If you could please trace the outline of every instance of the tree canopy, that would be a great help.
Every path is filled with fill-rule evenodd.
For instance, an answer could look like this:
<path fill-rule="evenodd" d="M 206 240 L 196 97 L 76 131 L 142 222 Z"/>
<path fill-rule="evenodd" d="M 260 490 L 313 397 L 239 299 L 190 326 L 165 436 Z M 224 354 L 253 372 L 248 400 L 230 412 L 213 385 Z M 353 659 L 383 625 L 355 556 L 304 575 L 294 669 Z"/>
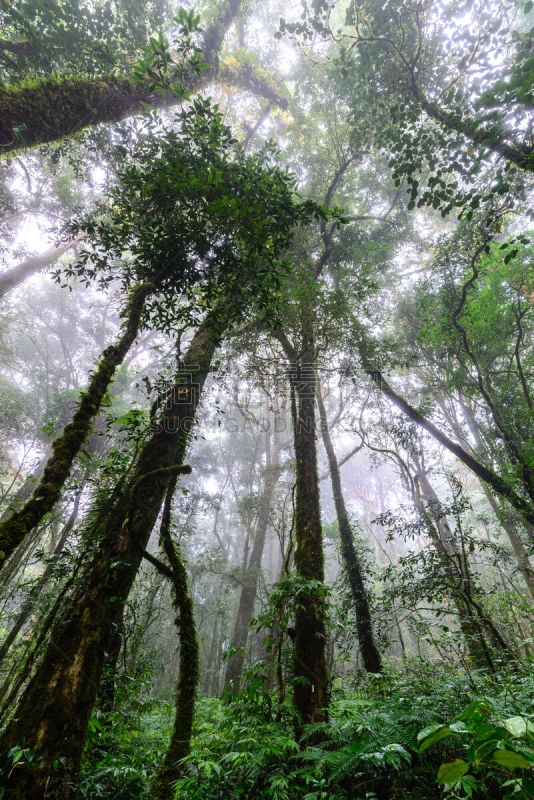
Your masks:
<path fill-rule="evenodd" d="M 249 796 L 259 800 L 533 798 L 534 429 L 532 174 L 533 7 L 531 0 L 401 0 L 349 2 L 201 2 L 181 8 L 167 0 L 0 0 L 0 231 L 0 421 L 0 798 L 187 800 Z"/>

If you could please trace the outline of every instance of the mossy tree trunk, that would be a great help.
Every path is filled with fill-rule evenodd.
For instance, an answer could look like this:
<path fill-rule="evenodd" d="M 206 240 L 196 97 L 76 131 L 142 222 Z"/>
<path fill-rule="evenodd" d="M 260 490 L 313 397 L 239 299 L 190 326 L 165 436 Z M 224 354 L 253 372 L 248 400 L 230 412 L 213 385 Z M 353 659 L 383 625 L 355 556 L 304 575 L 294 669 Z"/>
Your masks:
<path fill-rule="evenodd" d="M 75 134 L 92 125 L 117 122 L 135 114 L 142 113 L 146 106 L 154 109 L 163 108 L 178 104 L 182 98 L 176 97 L 170 92 L 153 92 L 148 80 L 146 85 L 129 75 L 108 74 L 84 76 L 51 76 L 12 86 L 0 86 L 0 157 L 28 147 L 55 141 Z M 208 66 L 203 75 L 192 74 L 185 80 L 187 92 L 197 91 L 215 79 L 251 92 L 285 108 L 289 103 L 273 86 L 272 80 L 247 63 L 227 68 L 219 63 L 219 53 L 226 33 L 240 11 L 241 0 L 227 0 L 219 5 L 217 16 L 205 31 L 202 49 L 202 60 Z"/>
<path fill-rule="evenodd" d="M 54 627 L 49 644 L 17 707 L 15 717 L 9 722 L 0 738 L 0 752 L 7 753 L 16 745 L 34 751 L 33 763 L 22 762 L 3 777 L 10 800 L 47 797 L 62 800 L 73 797 L 73 785 L 78 776 L 88 723 L 102 675 L 105 654 L 109 649 L 114 632 L 121 624 L 124 606 L 173 475 L 190 470 L 181 466 L 201 393 L 220 335 L 221 323 L 214 314 L 207 317 L 196 333 L 183 363 L 179 381 L 167 395 L 163 412 L 151 436 L 142 449 L 129 480 L 123 484 L 110 506 L 87 535 L 96 544 L 76 588 Z"/>
<path fill-rule="evenodd" d="M 363 572 L 354 543 L 352 530 L 342 490 L 339 466 L 329 431 L 326 412 L 318 384 L 317 399 L 320 416 L 322 437 L 327 455 L 341 543 L 341 553 L 355 608 L 358 640 L 364 666 L 368 673 L 377 673 L 381 672 L 382 667 L 380 654 L 376 645 L 373 630 L 369 599 L 363 576 Z"/>
<path fill-rule="evenodd" d="M 190 753 L 195 703 L 199 679 L 199 651 L 193 607 L 193 602 L 189 591 L 187 571 L 171 536 L 171 505 L 177 482 L 173 479 L 166 496 L 160 532 L 160 540 L 168 560 L 168 568 L 158 563 L 158 567 L 170 579 L 173 593 L 173 604 L 177 613 L 176 624 L 179 632 L 180 646 L 179 673 L 176 692 L 176 705 L 173 729 L 170 742 L 163 761 L 151 787 L 151 796 L 160 800 L 166 800 L 173 796 L 173 785 L 182 774 L 180 761 Z"/>
<path fill-rule="evenodd" d="M 105 349 L 86 389 L 81 395 L 78 407 L 71 421 L 54 442 L 51 455 L 36 486 L 30 499 L 7 519 L 0 523 L 0 568 L 15 549 L 53 507 L 60 497 L 63 486 L 69 475 L 74 460 L 80 451 L 90 431 L 92 423 L 100 408 L 117 368 L 123 361 L 138 333 L 145 301 L 154 288 L 151 284 L 143 284 L 134 290 L 128 303 L 124 328 L 116 343 Z"/>
<path fill-rule="evenodd" d="M 13 624 L 0 648 L 0 665 L 4 661 L 10 649 L 16 640 L 18 635 L 32 615 L 39 597 L 47 585 L 53 574 L 55 559 L 63 552 L 78 517 L 81 495 L 83 490 L 79 489 L 75 495 L 72 512 L 62 530 L 53 554 L 54 560 L 50 560 L 35 584 L 31 589 L 26 599 L 20 608 Z"/>
<path fill-rule="evenodd" d="M 317 462 L 315 411 L 316 386 L 315 349 L 311 326 L 305 323 L 301 342 L 297 351 L 281 331 L 277 334 L 290 364 L 289 376 L 292 399 L 292 415 L 295 456 L 295 537 L 296 541 L 295 560 L 296 574 L 306 582 L 295 601 L 295 622 L 293 674 L 295 707 L 299 718 L 298 733 L 302 724 L 324 721 L 328 718 L 328 676 L 326 658 L 326 605 L 324 589 L 324 559 L 320 510 L 320 498 Z"/>

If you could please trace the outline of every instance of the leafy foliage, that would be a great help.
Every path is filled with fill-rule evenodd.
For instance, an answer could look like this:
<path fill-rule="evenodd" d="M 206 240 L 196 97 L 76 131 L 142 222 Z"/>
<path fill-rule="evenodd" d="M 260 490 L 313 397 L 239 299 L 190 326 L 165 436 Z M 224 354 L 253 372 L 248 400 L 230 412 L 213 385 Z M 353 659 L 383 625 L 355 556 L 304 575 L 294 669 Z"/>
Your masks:
<path fill-rule="evenodd" d="M 495 705 L 487 698 L 471 702 L 459 717 L 448 725 L 443 724 L 426 728 L 418 734 L 419 752 L 423 752 L 436 743 L 450 737 L 462 740 L 466 758 L 457 758 L 440 766 L 437 776 L 438 783 L 444 786 L 448 796 L 469 798 L 489 789 L 494 778 L 504 791 L 503 798 L 522 797 L 526 799 L 534 797 L 534 728 L 533 715 L 529 713 L 518 714 L 504 719 L 495 713 Z"/>
<path fill-rule="evenodd" d="M 240 297 L 245 308 L 252 303 L 266 307 L 276 292 L 281 271 L 287 269 L 280 257 L 291 241 L 296 225 L 307 222 L 321 211 L 311 201 L 299 201 L 295 193 L 295 178 L 275 165 L 275 149 L 270 144 L 254 155 L 245 155 L 222 120 L 221 114 L 209 100 L 195 99 L 176 119 L 177 127 L 164 126 L 154 115 L 142 124 L 137 146 L 131 156 L 124 152 L 117 183 L 106 201 L 94 215 L 72 222 L 72 232 L 86 231 L 91 243 L 83 252 L 78 262 L 64 270 L 65 277 L 79 276 L 85 283 L 96 279 L 102 288 L 118 278 L 124 286 L 141 281 L 153 282 L 159 293 L 147 302 L 148 315 L 155 326 L 167 331 L 180 315 L 189 319 L 223 295 Z"/>
<path fill-rule="evenodd" d="M 184 776 L 176 785 L 176 796 L 184 800 L 212 800 L 229 797 L 263 800 L 312 800 L 398 797 L 413 800 L 439 800 L 443 788 L 435 780 L 441 763 L 454 764 L 459 754 L 472 753 L 473 742 L 503 742 L 501 749 L 527 759 L 529 744 L 523 734 L 531 725 L 528 710 L 534 699 L 529 671 L 499 675 L 496 679 L 477 675 L 477 692 L 466 710 L 465 705 L 473 695 L 472 677 L 458 669 L 436 671 L 435 664 L 413 662 L 407 673 L 389 671 L 356 690 L 334 689 L 330 721 L 309 727 L 308 739 L 297 745 L 293 735 L 291 705 L 276 702 L 260 669 L 254 670 L 243 693 L 228 703 L 206 698 L 199 700 L 191 755 L 184 762 Z M 137 714 L 116 712 L 112 732 L 103 716 L 94 719 L 91 736 L 91 748 L 80 789 L 85 797 L 145 799 L 148 783 L 169 731 L 169 710 L 166 705 L 145 703 Z M 471 794 L 458 795 L 468 797 L 514 797 L 513 793 L 501 795 L 493 774 L 485 774 L 480 784 L 477 771 Z M 499 772 L 501 782 L 514 765 L 499 764 L 500 754 L 491 769 Z M 485 762 L 472 760 L 471 771 L 483 770 Z M 482 699 L 491 689 L 492 701 Z M 466 788 L 473 782 L 463 780 Z M 503 787 L 508 793 L 515 787 Z M 457 720 L 447 725 L 445 719 Z"/>

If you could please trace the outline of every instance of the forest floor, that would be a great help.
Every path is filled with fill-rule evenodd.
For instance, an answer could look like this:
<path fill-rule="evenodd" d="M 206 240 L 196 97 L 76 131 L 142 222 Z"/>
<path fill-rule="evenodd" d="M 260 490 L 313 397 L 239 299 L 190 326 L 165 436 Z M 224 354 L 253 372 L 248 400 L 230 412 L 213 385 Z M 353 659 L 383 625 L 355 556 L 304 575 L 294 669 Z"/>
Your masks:
<path fill-rule="evenodd" d="M 199 699 L 191 754 L 183 765 L 183 777 L 176 787 L 176 796 L 184 800 L 356 800 L 431 800 L 441 798 L 488 798 L 492 800 L 534 798 L 534 663 L 526 662 L 502 668 L 494 674 L 413 661 L 402 670 L 391 669 L 379 676 L 358 675 L 333 684 L 329 722 L 309 727 L 300 743 L 295 741 L 291 705 L 269 690 L 261 670 L 254 670 L 245 692 L 230 700 L 210 698 Z M 164 754 L 172 726 L 172 704 L 144 698 L 141 690 L 134 701 L 128 691 L 113 714 L 94 714 L 78 796 L 93 800 L 144 800 L 150 797 L 150 781 Z"/>

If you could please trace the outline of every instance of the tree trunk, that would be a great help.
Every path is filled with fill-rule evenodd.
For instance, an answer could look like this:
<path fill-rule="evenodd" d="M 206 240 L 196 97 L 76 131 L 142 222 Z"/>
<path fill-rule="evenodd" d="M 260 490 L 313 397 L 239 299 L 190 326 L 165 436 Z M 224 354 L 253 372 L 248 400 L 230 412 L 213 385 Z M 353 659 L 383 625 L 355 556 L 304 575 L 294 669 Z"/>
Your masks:
<path fill-rule="evenodd" d="M 506 135 L 498 126 L 492 127 L 483 126 L 470 119 L 463 117 L 459 114 L 441 108 L 435 103 L 423 98 L 420 105 L 429 116 L 446 128 L 464 135 L 473 145 L 481 147 L 499 155 L 507 161 L 526 171 L 534 171 L 534 150 L 531 143 L 511 143 L 505 140 Z M 511 133 L 509 139 L 514 139 Z"/>
<path fill-rule="evenodd" d="M 451 596 L 457 608 L 460 627 L 464 636 L 471 659 L 477 666 L 495 671 L 492 649 L 505 657 L 509 657 L 508 647 L 493 623 L 476 600 L 474 588 L 466 553 L 459 548 L 445 516 L 440 511 L 440 501 L 423 468 L 416 460 L 418 469 L 417 482 L 420 488 L 421 496 L 413 498 L 426 524 L 431 540 L 438 551 L 448 562 L 456 588 L 452 587 Z"/>
<path fill-rule="evenodd" d="M 380 673 L 382 668 L 380 655 L 374 639 L 370 607 L 369 601 L 362 570 L 354 544 L 352 531 L 342 491 L 340 471 L 332 442 L 330 437 L 326 412 L 318 383 L 317 390 L 317 399 L 320 416 L 322 437 L 328 459 L 333 494 L 341 542 L 341 553 L 355 607 L 358 640 L 364 666 L 368 673 Z"/>
<path fill-rule="evenodd" d="M 28 597 L 20 609 L 16 619 L 6 638 L 0 647 L 0 665 L 2 663 L 15 640 L 31 615 L 38 597 L 50 579 L 53 569 L 53 564 L 51 560 L 45 568 L 42 574 L 30 591 Z M 82 490 L 78 490 L 75 496 L 72 512 L 63 528 L 58 542 L 54 550 L 54 558 L 61 554 L 65 547 L 78 516 L 80 501 Z"/>
<path fill-rule="evenodd" d="M 35 145 L 55 141 L 73 135 L 89 126 L 103 123 L 116 122 L 143 111 L 143 105 L 156 109 L 178 104 L 181 99 L 166 92 L 155 92 L 148 86 L 128 75 L 93 75 L 89 76 L 56 76 L 39 78 L 18 86 L 0 86 L 0 156 Z M 250 64 L 240 64 L 235 68 L 219 68 L 218 56 L 225 34 L 240 10 L 241 0 L 225 0 L 216 17 L 204 34 L 202 58 L 209 67 L 202 76 L 193 75 L 188 78 L 186 88 L 190 92 L 199 90 L 215 78 L 253 93 L 285 108 L 288 103 L 264 76 Z"/>
<path fill-rule="evenodd" d="M 194 716 L 194 710 L 199 678 L 199 650 L 193 610 L 193 602 L 189 592 L 187 572 L 177 549 L 172 540 L 170 531 L 172 498 L 176 487 L 176 481 L 174 478 L 167 493 L 161 527 L 160 536 L 169 564 L 167 576 L 171 581 L 173 590 L 173 603 L 177 613 L 176 624 L 179 630 L 180 646 L 180 660 L 176 696 L 176 706 L 173 730 L 168 748 L 151 788 L 151 795 L 158 800 L 166 800 L 173 796 L 173 785 L 182 774 L 180 761 L 189 754 Z"/>
<path fill-rule="evenodd" d="M 295 599 L 294 668 L 293 678 L 295 707 L 299 718 L 298 733 L 301 725 L 326 720 L 328 716 L 328 678 L 326 660 L 326 615 L 324 591 L 324 560 L 320 511 L 319 481 L 317 467 L 315 416 L 316 377 L 314 343 L 312 333 L 305 330 L 298 354 L 281 331 L 278 335 L 290 363 L 290 379 L 292 415 L 296 465 L 295 516 L 295 534 L 296 542 L 295 565 L 298 578 L 303 579 L 302 586 Z"/>
<path fill-rule="evenodd" d="M 531 527 L 534 526 L 534 508 L 530 502 L 518 494 L 510 484 L 451 439 L 393 389 L 379 370 L 374 367 L 366 352 L 367 341 L 362 341 L 359 346 L 362 365 L 364 370 L 379 389 L 388 398 L 406 415 L 461 461 L 483 481 L 487 483 L 494 491 L 508 501 Z"/>
<path fill-rule="evenodd" d="M 162 416 L 140 454 L 135 468 L 88 538 L 96 543 L 93 554 L 72 597 L 53 630 L 49 646 L 20 700 L 15 717 L 6 727 L 0 739 L 0 751 L 7 754 L 15 745 L 35 751 L 32 765 L 22 762 L 4 778 L 10 800 L 49 797 L 62 800 L 73 797 L 73 784 L 78 776 L 88 723 L 102 674 L 105 653 L 109 650 L 113 632 L 121 623 L 124 606 L 172 476 L 190 469 L 181 466 L 201 393 L 219 337 L 220 325 L 214 325 L 215 315 L 208 317 L 196 332 L 183 364 L 187 377 L 182 372 L 177 383 L 167 395 Z"/>
<path fill-rule="evenodd" d="M 89 433 L 92 422 L 99 410 L 117 367 L 121 364 L 138 333 L 145 301 L 154 288 L 150 283 L 138 287 L 134 290 L 128 304 L 126 322 L 123 332 L 115 344 L 110 346 L 103 352 L 96 370 L 92 375 L 88 388 L 81 394 L 79 405 L 71 421 L 54 443 L 51 455 L 30 500 L 19 510 L 15 511 L 9 518 L 0 524 L 0 567 L 26 536 L 53 507 L 59 498 L 64 484 L 68 477 L 74 460 L 80 451 Z"/>

